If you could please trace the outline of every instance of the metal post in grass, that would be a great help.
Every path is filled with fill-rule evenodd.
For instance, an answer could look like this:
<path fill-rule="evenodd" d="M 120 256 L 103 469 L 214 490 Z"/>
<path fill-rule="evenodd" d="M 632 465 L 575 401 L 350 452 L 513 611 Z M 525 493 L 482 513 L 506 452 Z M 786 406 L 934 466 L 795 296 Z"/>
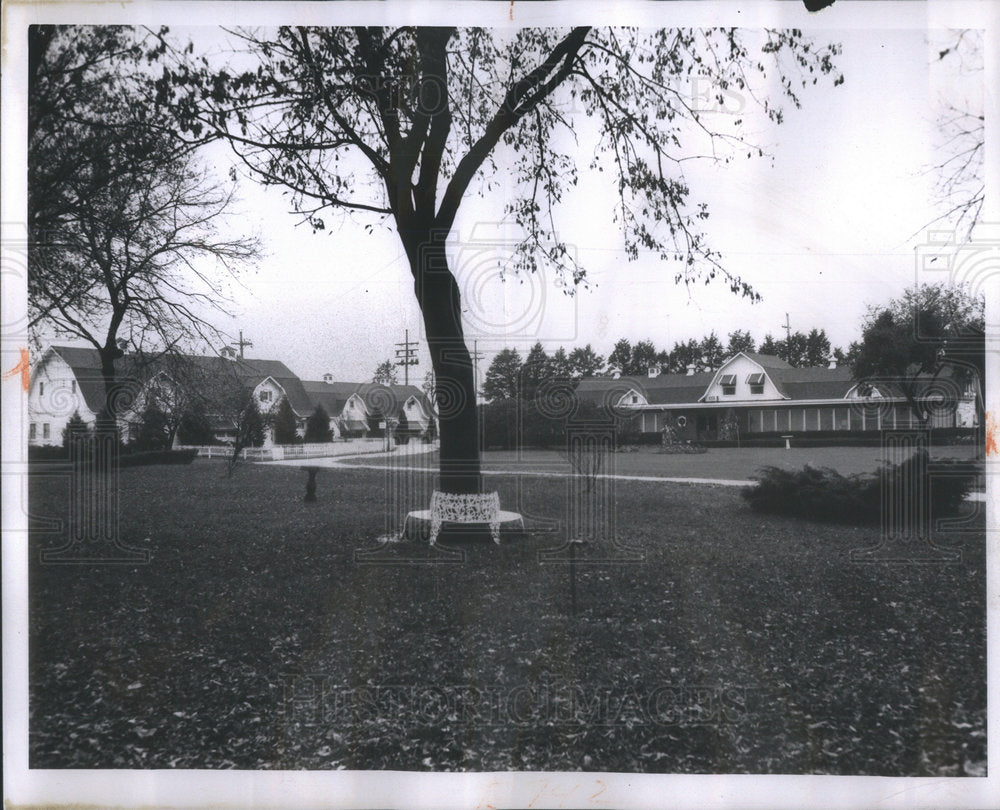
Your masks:
<path fill-rule="evenodd" d="M 614 536 L 614 479 L 605 476 L 608 458 L 614 447 L 614 426 L 610 422 L 571 424 L 567 426 L 567 457 L 576 474 L 571 482 L 569 519 L 568 523 L 569 537 L 577 539 L 608 539 Z"/>
<path fill-rule="evenodd" d="M 308 475 L 308 479 L 306 483 L 306 490 L 304 500 L 307 503 L 316 502 L 316 476 L 319 470 L 319 468 L 315 466 L 308 466 L 304 468 Z"/>
<path fill-rule="evenodd" d="M 570 584 L 571 608 L 571 614 L 574 619 L 577 615 L 577 600 L 576 577 L 576 558 L 575 551 L 576 545 L 582 543 L 582 540 L 576 538 L 569 540 L 569 562 Z"/>

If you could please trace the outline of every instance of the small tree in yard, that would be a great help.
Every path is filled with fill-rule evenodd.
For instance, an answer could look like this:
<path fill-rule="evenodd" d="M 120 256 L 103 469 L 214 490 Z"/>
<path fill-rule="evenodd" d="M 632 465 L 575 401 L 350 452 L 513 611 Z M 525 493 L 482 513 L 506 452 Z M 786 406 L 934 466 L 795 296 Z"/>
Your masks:
<path fill-rule="evenodd" d="M 322 405 L 318 404 L 313 412 L 307 419 L 304 440 L 307 443 L 325 443 L 331 441 L 331 436 L 330 419 L 329 415 Z"/>
<path fill-rule="evenodd" d="M 246 448 L 263 446 L 266 434 L 266 422 L 260 411 L 256 401 L 250 392 L 246 392 L 243 396 L 237 397 L 233 402 L 238 408 L 241 402 L 243 407 L 237 411 L 233 423 L 235 430 L 235 439 L 232 453 L 227 465 L 227 475 L 231 476 L 239 458 L 239 454 Z"/>
<path fill-rule="evenodd" d="M 697 155 L 716 161 L 739 153 L 764 154 L 736 120 L 715 121 L 688 103 L 692 75 L 708 86 L 735 87 L 774 124 L 782 122 L 781 100 L 799 105 L 798 90 L 835 71 L 832 60 L 839 46 L 817 46 L 796 29 L 750 32 L 739 29 L 690 30 L 599 28 L 552 29 L 299 27 L 235 33 L 246 48 L 247 69 L 242 73 L 176 49 L 177 64 L 167 67 L 158 83 L 159 100 L 172 102 L 184 129 L 195 137 L 208 130 L 227 138 L 247 165 L 266 183 L 286 186 L 296 207 L 318 231 L 327 227 L 322 215 L 334 209 L 372 216 L 369 231 L 387 220 L 406 254 L 438 387 L 441 444 L 439 481 L 442 492 L 475 493 L 481 488 L 475 382 L 462 322 L 462 301 L 448 248 L 461 204 L 471 193 L 490 194 L 501 171 L 509 193 L 497 195 L 499 206 L 524 234 L 509 252 L 514 272 L 553 268 L 574 286 L 587 277 L 557 233 L 556 218 L 578 180 L 575 122 L 583 115 L 595 119 L 596 143 L 580 144 L 583 160 L 614 175 L 616 219 L 623 230 L 625 254 L 633 261 L 646 251 L 671 265 L 677 282 L 723 278 L 733 292 L 757 296 L 748 285 L 725 268 L 700 229 L 708 211 L 692 197 L 682 166 Z"/>
<path fill-rule="evenodd" d="M 297 429 L 297 418 L 286 396 L 282 398 L 271 418 L 271 423 L 273 432 L 274 442 L 281 445 L 295 444 L 298 440 Z"/>
<path fill-rule="evenodd" d="M 245 448 L 263 446 L 266 434 L 266 422 L 251 392 L 233 371 L 227 368 L 228 361 L 221 361 L 216 373 L 206 378 L 203 390 L 203 411 L 227 426 L 233 433 L 232 452 L 227 464 L 227 476 L 231 476 L 239 460 L 239 455 Z"/>
<path fill-rule="evenodd" d="M 155 401 L 149 401 L 142 412 L 138 435 L 136 439 L 136 449 L 144 451 L 168 449 L 170 447 L 171 433 L 167 416 Z"/>
<path fill-rule="evenodd" d="M 62 445 L 64 450 L 68 451 L 72 436 L 88 435 L 90 431 L 87 424 L 81 416 L 77 409 L 68 421 L 62 433 Z"/>

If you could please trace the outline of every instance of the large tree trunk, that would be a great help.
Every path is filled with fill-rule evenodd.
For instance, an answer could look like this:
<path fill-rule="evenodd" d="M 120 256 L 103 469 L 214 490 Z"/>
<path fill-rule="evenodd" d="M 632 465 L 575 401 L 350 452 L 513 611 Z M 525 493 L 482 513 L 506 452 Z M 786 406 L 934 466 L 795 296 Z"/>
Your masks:
<path fill-rule="evenodd" d="M 421 310 L 436 382 L 436 400 L 439 422 L 440 458 L 439 489 L 444 492 L 459 494 L 479 493 L 481 489 L 478 419 L 472 361 L 465 340 L 462 326 L 460 292 L 455 278 L 448 267 L 443 240 L 429 235 L 418 240 L 407 240 L 416 296 Z"/>

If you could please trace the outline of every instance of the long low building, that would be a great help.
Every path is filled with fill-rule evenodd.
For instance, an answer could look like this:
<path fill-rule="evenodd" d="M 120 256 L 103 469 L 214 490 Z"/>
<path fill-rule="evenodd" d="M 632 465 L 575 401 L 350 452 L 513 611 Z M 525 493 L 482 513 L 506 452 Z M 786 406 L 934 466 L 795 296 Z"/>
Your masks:
<path fill-rule="evenodd" d="M 681 441 L 733 440 L 746 435 L 828 432 L 861 432 L 914 428 L 921 424 L 904 396 L 893 383 L 881 383 L 864 392 L 847 367 L 795 368 L 776 356 L 741 352 L 725 361 L 716 371 L 642 377 L 588 378 L 580 381 L 576 389 L 579 399 L 611 408 L 619 415 L 632 416 L 632 426 L 639 434 L 659 434 L 669 429 Z M 947 375 L 924 390 L 931 402 L 930 428 L 974 427 L 976 422 L 975 389 L 959 389 Z"/>
<path fill-rule="evenodd" d="M 434 418 L 430 401 L 418 387 L 405 385 L 378 385 L 371 383 L 335 382 L 329 374 L 321 381 L 303 381 L 281 361 L 240 358 L 231 353 L 227 356 L 174 356 L 147 360 L 129 354 L 116 363 L 120 387 L 118 423 L 126 440 L 137 437 L 143 409 L 151 396 L 166 404 L 190 402 L 199 394 L 203 397 L 221 381 L 228 381 L 251 395 L 264 415 L 274 412 L 282 400 L 287 400 L 295 417 L 298 435 L 303 436 L 308 418 L 320 404 L 328 414 L 333 438 L 382 436 L 388 416 L 395 424 L 405 421 L 408 430 L 419 435 L 427 432 Z M 106 402 L 99 354 L 94 348 L 54 345 L 47 348 L 33 368 L 28 392 L 29 446 L 61 445 L 64 430 L 74 413 L 91 426 Z M 231 420 L 209 413 L 217 441 L 231 441 L 235 431 Z M 269 428 L 266 443 L 273 442 Z M 186 389 L 189 396 L 179 395 Z"/>

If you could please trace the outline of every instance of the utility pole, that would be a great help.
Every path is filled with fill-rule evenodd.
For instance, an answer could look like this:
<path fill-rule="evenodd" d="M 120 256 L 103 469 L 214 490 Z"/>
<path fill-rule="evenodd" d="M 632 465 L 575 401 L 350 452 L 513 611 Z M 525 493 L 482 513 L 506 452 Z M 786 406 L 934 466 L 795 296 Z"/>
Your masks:
<path fill-rule="evenodd" d="M 790 327 L 789 313 L 786 312 L 786 323 L 781 326 L 786 330 L 786 345 L 790 342 L 791 326 Z"/>
<path fill-rule="evenodd" d="M 254 346 L 250 340 L 244 340 L 242 330 L 240 330 L 239 337 L 239 342 L 232 344 L 238 347 L 239 351 L 239 357 L 241 360 L 244 359 L 244 347 L 251 348 Z"/>
<path fill-rule="evenodd" d="M 417 341 L 409 341 L 407 328 L 405 331 L 405 338 L 403 343 L 396 343 L 396 366 L 404 366 L 404 384 L 408 385 L 408 370 L 409 366 L 418 364 L 416 353 Z"/>
<path fill-rule="evenodd" d="M 475 399 L 478 403 L 479 390 L 478 383 L 478 373 L 479 361 L 484 358 L 484 355 L 478 351 L 478 341 L 475 339 L 473 352 L 470 354 L 474 364 L 474 377 Z"/>

